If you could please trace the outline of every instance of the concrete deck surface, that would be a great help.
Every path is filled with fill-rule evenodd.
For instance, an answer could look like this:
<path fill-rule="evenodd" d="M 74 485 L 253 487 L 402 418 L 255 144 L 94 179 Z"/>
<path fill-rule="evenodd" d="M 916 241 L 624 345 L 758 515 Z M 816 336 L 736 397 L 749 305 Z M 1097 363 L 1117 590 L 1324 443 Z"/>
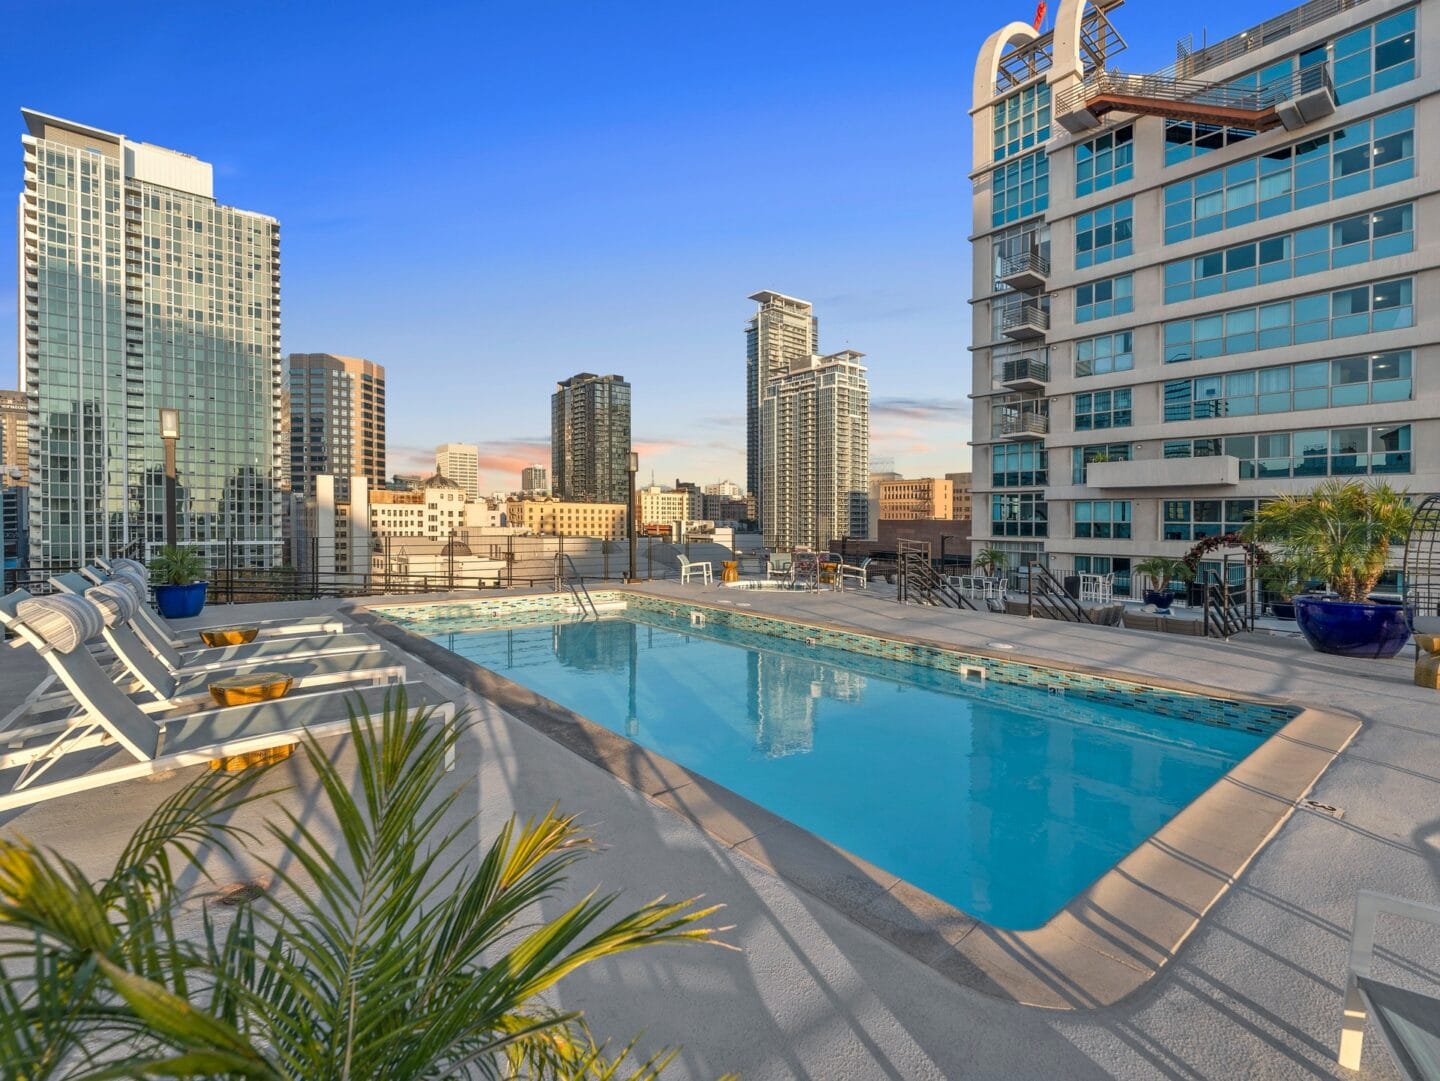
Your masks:
<path fill-rule="evenodd" d="M 741 953 L 699 948 L 642 952 L 571 977 L 559 1003 L 584 1010 L 596 1032 L 623 1040 L 643 1029 L 642 1047 L 685 1046 L 668 1077 L 705 1078 L 733 1070 L 748 1078 L 1263 1078 L 1396 1076 L 1373 1032 L 1358 1076 L 1334 1065 L 1345 957 L 1355 892 L 1366 887 L 1440 904 L 1440 699 L 1410 684 L 1408 655 L 1386 663 L 1325 658 L 1285 639 L 1222 642 L 900 605 L 866 593 L 782 595 L 748 592 L 734 599 L 761 611 L 975 647 L 1011 641 L 1019 652 L 1140 676 L 1171 677 L 1353 711 L 1367 722 L 1311 795 L 1344 811 L 1342 819 L 1303 810 L 1291 818 L 1161 973 L 1118 1006 L 1067 1013 L 1022 1007 L 962 988 L 486 701 L 470 700 L 478 725 L 463 745 L 459 768 L 482 837 L 490 838 L 507 815 L 538 813 L 555 800 L 582 814 L 604 849 L 578 867 L 557 908 L 593 887 L 622 891 L 621 904 L 635 905 L 662 893 L 723 901 Z M 0 818 L 0 827 L 54 845 L 98 874 L 139 818 L 187 778 L 166 775 L 54 801 Z M 1440 937 L 1427 928 L 1381 921 L 1376 976 L 1440 992 Z M 42 663 L 18 649 L 0 654 L 0 711 L 39 678 Z M 309 808 L 306 769 L 294 758 L 272 776 L 296 787 L 279 798 L 301 814 Z M 735 591 L 656 583 L 652 591 L 718 604 Z M 460 689 L 418 663 L 410 673 L 462 698 Z M 251 877 L 255 867 L 214 867 L 220 883 Z M 235 622 L 245 607 L 204 612 L 201 623 Z M 294 612 L 332 610 L 336 601 L 285 606 Z M 256 805 L 245 812 L 256 823 L 268 812 Z"/>

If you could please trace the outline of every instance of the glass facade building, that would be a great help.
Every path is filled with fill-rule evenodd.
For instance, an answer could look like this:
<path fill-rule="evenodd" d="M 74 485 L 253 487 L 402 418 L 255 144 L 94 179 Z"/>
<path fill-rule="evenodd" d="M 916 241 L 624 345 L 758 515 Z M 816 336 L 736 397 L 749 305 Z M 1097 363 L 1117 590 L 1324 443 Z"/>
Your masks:
<path fill-rule="evenodd" d="M 629 505 L 630 500 L 629 455 L 631 448 L 631 386 L 619 375 L 600 376 L 583 372 L 558 383 L 552 398 L 552 479 L 554 495 L 565 501 Z"/>
<path fill-rule="evenodd" d="M 281 397 L 279 224 L 273 218 L 220 205 L 213 199 L 211 167 L 193 157 L 27 110 L 19 236 L 20 383 L 29 409 L 30 555 L 37 567 L 72 567 L 92 557 L 112 555 L 139 541 L 153 550 L 165 537 L 164 465 L 158 415 L 163 407 L 179 410 L 177 532 L 179 541 L 246 565 L 269 566 L 280 556 Z"/>
<path fill-rule="evenodd" d="M 1150 555 L 1182 557 L 1197 540 L 1241 528 L 1263 501 L 1331 477 L 1383 478 L 1418 495 L 1440 491 L 1440 377 L 1440 308 L 1424 301 L 1440 294 L 1440 173 L 1422 135 L 1440 122 L 1440 97 L 1429 74 L 1440 69 L 1440 0 L 1354 0 L 1261 12 L 1265 33 L 1245 27 L 1145 78 L 1119 74 L 1120 10 L 1061 0 L 1050 33 L 1012 25 L 990 36 L 978 58 L 974 83 L 972 384 L 976 486 L 973 545 L 1040 559 L 1056 574 L 1127 569 Z M 1206 122 L 1201 84 L 1257 91 L 1251 115 L 1231 114 L 1229 127 Z M 1104 111 L 1102 87 L 1134 77 L 1127 99 L 1139 112 Z M 1032 113 L 1049 138 L 1023 139 Z"/>

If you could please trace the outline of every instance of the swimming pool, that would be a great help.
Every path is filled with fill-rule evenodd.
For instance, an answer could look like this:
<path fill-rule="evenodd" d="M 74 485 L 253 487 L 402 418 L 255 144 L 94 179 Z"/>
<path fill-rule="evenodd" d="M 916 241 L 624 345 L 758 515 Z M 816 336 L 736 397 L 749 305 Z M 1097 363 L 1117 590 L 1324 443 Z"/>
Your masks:
<path fill-rule="evenodd" d="M 748 614 L 633 599 L 621 611 L 583 620 L 559 610 L 561 598 L 540 598 L 545 604 L 394 606 L 376 613 L 710 779 L 993 926 L 1016 930 L 1039 927 L 1293 717 L 1295 710 L 1198 696 L 859 635 L 840 634 Z"/>

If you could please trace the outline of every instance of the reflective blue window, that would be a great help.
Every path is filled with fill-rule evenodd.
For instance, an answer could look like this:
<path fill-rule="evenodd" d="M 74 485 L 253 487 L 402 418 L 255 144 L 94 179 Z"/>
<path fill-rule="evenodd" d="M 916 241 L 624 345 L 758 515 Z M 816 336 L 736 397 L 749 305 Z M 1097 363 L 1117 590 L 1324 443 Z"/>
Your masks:
<path fill-rule="evenodd" d="M 1073 504 L 1074 514 L 1074 537 L 1079 538 L 1112 539 L 1130 539 L 1132 535 L 1131 526 L 1132 514 L 1130 501 L 1118 501 L 1098 500 L 1094 501 L 1078 501 Z"/>
<path fill-rule="evenodd" d="M 1042 212 L 1048 208 L 1048 161 L 1044 152 L 1039 151 L 996 168 L 991 172 L 992 194 L 992 226 L 999 226 Z"/>
<path fill-rule="evenodd" d="M 1075 322 L 1079 323 L 1126 313 L 1133 311 L 1133 281 L 1131 275 L 1126 274 L 1081 285 L 1075 288 Z"/>
<path fill-rule="evenodd" d="M 1076 196 L 1080 197 L 1100 191 L 1133 178 L 1133 124 L 1112 131 L 1076 146 Z"/>
<path fill-rule="evenodd" d="M 1166 440 L 1162 448 L 1165 458 L 1197 457 L 1224 453 L 1240 459 L 1240 479 L 1405 474 L 1413 471 L 1411 427 L 1407 424 L 1363 426 L 1185 440 Z M 1163 539 L 1191 539 L 1187 536 L 1167 536 Z M 1166 520 L 1171 520 L 1167 507 Z"/>
<path fill-rule="evenodd" d="M 997 162 L 1013 157 L 1049 140 L 1051 128 L 1051 99 L 1049 85 L 1042 81 L 1026 88 L 992 106 L 993 120 L 993 160 Z"/>
<path fill-rule="evenodd" d="M 1075 223 L 1075 267 L 1081 269 L 1130 255 L 1133 251 L 1133 202 L 1126 199 L 1077 216 Z"/>
<path fill-rule="evenodd" d="M 1309 362 L 1165 382 L 1163 390 L 1163 418 L 1167 423 L 1230 416 L 1247 416 L 1411 399 L 1412 393 L 1412 352 L 1404 350 Z"/>
<path fill-rule="evenodd" d="M 1112 428 L 1129 427 L 1132 423 L 1132 388 L 1118 389 L 1077 394 L 1074 399 L 1074 426 L 1076 431 L 1103 430 Z"/>
<path fill-rule="evenodd" d="M 1110 372 L 1133 369 L 1134 364 L 1132 332 L 1126 331 L 1076 341 L 1074 373 L 1078 377 L 1105 374 Z"/>
<path fill-rule="evenodd" d="M 992 482 L 994 487 L 1024 487 L 1043 486 L 1048 484 L 1047 452 L 1042 443 L 1027 441 L 1026 442 L 992 446 Z"/>

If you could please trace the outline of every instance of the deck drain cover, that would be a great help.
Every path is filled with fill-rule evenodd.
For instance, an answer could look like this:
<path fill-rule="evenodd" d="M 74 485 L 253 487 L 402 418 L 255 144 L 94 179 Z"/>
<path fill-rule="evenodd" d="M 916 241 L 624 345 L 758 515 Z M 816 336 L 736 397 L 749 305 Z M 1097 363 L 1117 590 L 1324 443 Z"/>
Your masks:
<path fill-rule="evenodd" d="M 1340 808 L 1309 799 L 1304 799 L 1301 804 L 1305 809 L 1337 819 L 1343 819 L 1345 814 L 1344 810 Z"/>

